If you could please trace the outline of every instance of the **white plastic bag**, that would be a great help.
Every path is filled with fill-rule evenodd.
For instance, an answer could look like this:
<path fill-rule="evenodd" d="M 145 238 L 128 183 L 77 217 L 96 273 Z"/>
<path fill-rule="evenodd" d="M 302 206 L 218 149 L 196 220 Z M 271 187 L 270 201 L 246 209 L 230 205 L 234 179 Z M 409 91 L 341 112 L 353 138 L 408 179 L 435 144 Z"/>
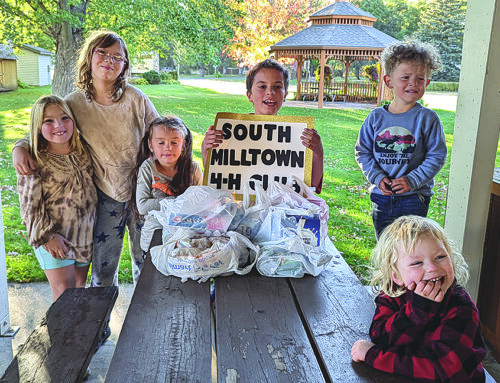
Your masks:
<path fill-rule="evenodd" d="M 151 248 L 151 254 L 152 262 L 159 271 L 166 275 L 173 275 L 181 278 L 184 283 L 188 278 L 202 282 L 218 275 L 234 272 L 238 274 L 247 274 L 255 263 L 259 247 L 237 232 L 228 232 L 222 236 L 209 236 L 201 235 L 196 231 L 188 229 L 179 229 L 166 239 L 163 245 Z"/>
<path fill-rule="evenodd" d="M 320 197 L 313 192 L 302 180 L 294 176 L 293 178 L 300 187 L 303 192 L 303 197 L 307 199 L 307 201 L 316 205 L 320 208 L 319 216 L 322 223 L 322 228 L 321 226 L 322 233 L 326 238 L 328 235 L 328 226 L 329 212 L 329 208 L 325 200 Z"/>
<path fill-rule="evenodd" d="M 255 181 L 255 201 L 253 206 L 250 199 L 250 186 L 248 182 L 243 185 L 243 206 L 245 210 L 244 216 L 238 223 L 234 230 L 252 240 L 258 232 L 268 212 L 271 203 L 267 195 L 260 182 Z"/>
<path fill-rule="evenodd" d="M 311 213 L 307 210 L 303 209 L 295 209 L 279 206 L 271 206 L 267 215 L 262 224 L 257 234 L 253 239 L 254 243 L 258 243 L 270 241 L 276 241 L 287 236 L 291 233 L 298 236 L 307 244 L 314 246 L 321 246 L 322 242 L 322 238 L 320 230 L 321 226 L 320 218 L 318 213 Z"/>
<path fill-rule="evenodd" d="M 208 235 L 225 233 L 228 229 L 236 213 L 238 208 L 231 193 L 215 189 L 209 186 L 190 186 L 183 194 L 175 198 L 167 198 L 160 201 L 160 211 L 152 211 L 150 214 L 154 216 L 167 231 L 171 233 L 181 228 L 189 228 Z"/>
<path fill-rule="evenodd" d="M 315 276 L 320 274 L 324 268 L 331 260 L 337 251 L 329 238 L 324 239 L 325 247 L 321 248 L 309 245 L 302 240 L 299 235 L 289 229 L 286 237 L 276 241 L 265 242 L 260 244 L 260 249 L 256 264 L 256 268 L 261 275 L 272 277 L 287 277 L 302 278 L 306 273 Z"/>

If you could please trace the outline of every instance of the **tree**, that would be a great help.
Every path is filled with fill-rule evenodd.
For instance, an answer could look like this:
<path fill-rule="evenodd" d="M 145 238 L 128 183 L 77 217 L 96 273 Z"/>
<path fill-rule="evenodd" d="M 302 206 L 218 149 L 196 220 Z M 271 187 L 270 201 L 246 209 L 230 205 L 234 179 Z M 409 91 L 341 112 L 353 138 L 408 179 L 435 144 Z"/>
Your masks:
<path fill-rule="evenodd" d="M 124 38 L 132 53 L 139 51 L 148 51 L 160 48 L 168 49 L 171 42 L 180 42 L 195 48 L 203 48 L 205 55 L 212 55 L 214 51 L 219 51 L 232 35 L 237 14 L 232 7 L 238 0 L 228 2 L 223 0 L 98 0 L 94 1 L 84 0 L 33 1 L 27 0 L 0 0 L 0 19 L 7 27 L 0 31 L 0 41 L 5 40 L 17 43 L 35 42 L 47 49 L 55 49 L 56 54 L 55 71 L 52 90 L 54 94 L 64 96 L 73 90 L 74 70 L 78 50 L 84 40 L 85 31 L 102 28 L 108 28 L 120 34 Z M 42 39 L 37 39 L 42 35 L 47 36 Z"/>
<path fill-rule="evenodd" d="M 373 27 L 399 40 L 403 40 L 414 33 L 418 26 L 425 0 L 419 0 L 416 2 L 409 2 L 405 0 L 352 0 L 352 3 L 356 5 L 363 10 L 378 18 Z"/>
<path fill-rule="evenodd" d="M 433 79 L 441 81 L 458 81 L 459 78 L 462 52 L 463 36 L 465 24 L 466 0 L 429 0 L 423 13 L 419 27 L 413 37 L 425 42 L 429 42 L 436 46 L 441 56 L 442 68 L 434 74 Z"/>
<path fill-rule="evenodd" d="M 240 3 L 238 9 L 242 15 L 239 20 L 239 26 L 231 43 L 227 48 L 228 54 L 241 65 L 252 65 L 268 57 L 267 50 L 270 46 L 299 31 L 306 27 L 305 20 L 309 14 L 320 9 L 329 2 L 326 0 L 249 0 Z"/>

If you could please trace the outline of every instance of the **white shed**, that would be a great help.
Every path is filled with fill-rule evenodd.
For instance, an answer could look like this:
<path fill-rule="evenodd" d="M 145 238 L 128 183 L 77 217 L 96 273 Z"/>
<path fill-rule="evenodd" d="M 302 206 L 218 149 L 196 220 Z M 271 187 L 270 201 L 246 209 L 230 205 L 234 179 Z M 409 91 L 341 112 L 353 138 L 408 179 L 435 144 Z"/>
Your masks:
<path fill-rule="evenodd" d="M 18 78 L 25 83 L 29 85 L 42 86 L 52 84 L 52 74 L 53 70 L 52 57 L 54 53 L 48 50 L 30 45 L 25 44 L 18 49 L 17 54 L 18 59 L 17 64 Z"/>

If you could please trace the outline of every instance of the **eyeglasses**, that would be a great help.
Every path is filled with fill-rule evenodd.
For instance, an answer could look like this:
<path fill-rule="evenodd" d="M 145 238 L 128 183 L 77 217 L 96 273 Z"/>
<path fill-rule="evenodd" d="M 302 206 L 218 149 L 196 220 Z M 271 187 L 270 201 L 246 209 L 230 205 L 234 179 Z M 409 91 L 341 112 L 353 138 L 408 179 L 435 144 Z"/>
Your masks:
<path fill-rule="evenodd" d="M 122 63 L 126 61 L 125 57 L 122 56 L 118 54 L 112 54 L 105 52 L 103 49 L 97 48 L 93 50 L 100 58 L 104 60 L 109 58 L 113 63 Z"/>

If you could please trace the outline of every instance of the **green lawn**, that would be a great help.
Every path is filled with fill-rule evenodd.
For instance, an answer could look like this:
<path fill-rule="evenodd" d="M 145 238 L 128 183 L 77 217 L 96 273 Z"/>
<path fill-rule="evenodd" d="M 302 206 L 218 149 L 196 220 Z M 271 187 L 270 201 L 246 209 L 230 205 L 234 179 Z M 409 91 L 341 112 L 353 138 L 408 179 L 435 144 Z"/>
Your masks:
<path fill-rule="evenodd" d="M 330 208 L 329 235 L 358 276 L 363 277 L 370 252 L 375 243 L 370 214 L 371 206 L 367 191 L 368 185 L 354 159 L 354 145 L 360 127 L 369 110 L 359 110 L 307 109 L 303 108 L 283 107 L 280 115 L 315 116 L 315 127 L 321 135 L 325 154 L 325 168 L 324 186 L 321 195 L 327 202 Z M 7 258 L 8 281 L 35 281 L 46 280 L 25 238 L 26 233 L 19 217 L 19 206 L 15 189 L 16 177 L 11 162 L 11 150 L 15 140 L 26 135 L 28 127 L 30 106 L 40 95 L 50 93 L 50 87 L 41 87 L 5 93 L 0 93 L 0 177 Z M 213 123 L 217 112 L 247 113 L 252 111 L 252 106 L 245 97 L 217 93 L 213 91 L 179 85 L 139 86 L 149 96 L 160 114 L 176 114 L 193 130 L 194 144 L 194 157 L 201 163 L 200 147 L 204 132 Z M 447 164 L 436 177 L 435 195 L 432 200 L 429 216 L 443 224 L 444 218 L 453 128 L 455 112 L 437 110 L 445 129 L 449 151 Z M 128 249 L 123 251 L 120 279 L 123 283 L 131 281 Z"/>

